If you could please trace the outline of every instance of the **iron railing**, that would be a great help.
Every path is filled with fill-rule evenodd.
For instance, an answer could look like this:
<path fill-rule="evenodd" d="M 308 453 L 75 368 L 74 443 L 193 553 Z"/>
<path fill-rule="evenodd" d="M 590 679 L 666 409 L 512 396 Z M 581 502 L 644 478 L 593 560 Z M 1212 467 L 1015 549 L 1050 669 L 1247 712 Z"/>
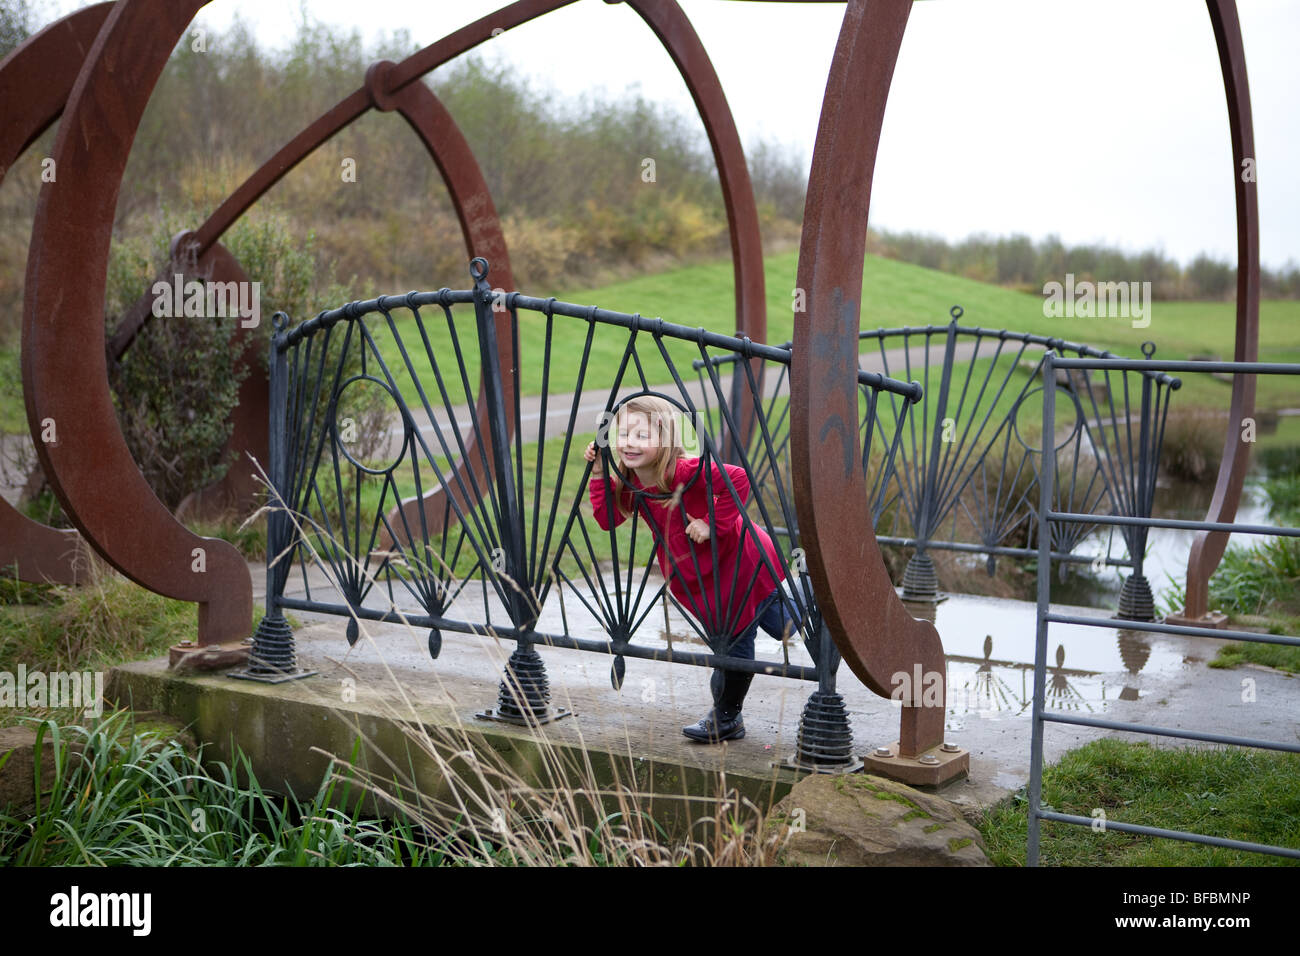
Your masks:
<path fill-rule="evenodd" d="M 475 259 L 472 290 L 413 293 L 347 304 L 290 329 L 286 316 L 276 316 L 271 365 L 271 483 L 276 505 L 269 526 L 267 613 L 256 634 L 251 669 L 274 679 L 292 673 L 295 659 L 286 609 L 346 616 L 348 641 L 357 640 L 360 621 L 401 622 L 429 630 L 429 653 L 439 656 L 444 631 L 494 635 L 516 641 L 494 709 L 482 715 L 529 725 L 557 718 L 536 644 L 612 655 L 611 683 L 621 686 L 629 657 L 748 671 L 818 682 L 801 722 L 795 763 L 819 770 L 853 764 L 846 711 L 834 685 L 840 656 L 824 625 L 801 558 L 789 485 L 788 417 L 780 386 L 788 378 L 789 350 L 654 319 L 490 289 L 486 261 Z M 599 527 L 587 497 L 593 469 L 581 453 L 623 403 L 638 395 L 658 396 L 679 411 L 709 514 L 732 506 L 739 512 L 739 548 L 766 535 L 776 543 L 775 564 L 760 546 L 760 565 L 740 580 L 740 562 L 720 562 L 718 534 L 686 555 L 671 554 L 647 508 L 681 511 L 691 483 L 669 495 L 636 490 L 627 520 Z M 732 654 L 753 590 L 774 581 L 813 665 L 792 662 L 787 640 L 780 660 L 749 660 Z M 922 388 L 863 371 L 863 443 L 873 447 L 880 396 L 888 396 L 900 423 Z M 670 554 L 670 575 L 711 580 L 708 594 L 674 596 L 655 561 L 661 549 Z M 672 605 L 706 651 L 684 650 L 667 617 Z M 392 439 L 361 448 L 366 417 L 388 421 Z M 303 597 L 285 595 L 292 566 L 301 572 Z M 720 355 L 737 358 L 727 376 L 714 360 Z M 618 469 L 606 442 L 600 442 L 605 467 Z M 660 607 L 668 625 L 654 641 Z M 727 574 L 701 575 L 701 568 L 732 568 Z M 695 359 L 701 374 L 682 376 Z"/>
<path fill-rule="evenodd" d="M 962 308 L 955 306 L 949 324 L 861 331 L 861 360 L 883 374 L 909 380 L 919 374 L 925 397 L 911 413 L 891 394 L 874 412 L 874 447 L 863 441 L 863 462 L 879 543 L 913 550 L 902 579 L 904 599 L 930 603 L 941 599 L 930 549 L 985 554 L 988 574 L 995 574 L 997 557 L 1035 558 L 1038 554 L 1033 506 L 1044 455 L 1023 426 L 1037 427 L 1036 415 L 1025 411 L 1038 399 L 1043 358 L 1049 349 L 1097 359 L 1114 359 L 1113 353 L 1057 338 L 961 325 Z M 1180 382 L 1161 372 L 1144 371 L 1131 379 L 1108 368 L 1101 377 L 1082 367 L 1070 370 L 1059 382 L 1074 411 L 1072 426 L 1053 440 L 1054 470 L 1070 477 L 1056 484 L 1057 506 L 1060 510 L 1149 518 L 1169 401 Z M 1119 525 L 1124 555 L 1117 555 L 1112 535 L 1100 553 L 1079 553 L 1097 528 L 1097 523 L 1052 527 L 1051 552 L 1057 562 L 1102 565 L 1133 568 L 1120 593 L 1119 615 L 1131 620 L 1154 618 L 1153 596 L 1142 570 L 1148 532 L 1140 523 Z M 719 365 L 735 364 L 735 356 L 716 357 Z M 1143 353 L 1150 359 L 1155 346 L 1147 342 Z"/>
<path fill-rule="evenodd" d="M 1052 623 L 1114 628 L 1114 624 L 1104 619 L 1052 612 L 1050 603 L 1051 527 L 1102 524 L 1138 531 L 1159 528 L 1300 537 L 1300 529 L 1262 525 L 1153 518 L 1149 516 L 1087 514 L 1059 507 L 1054 491 L 1056 483 L 1055 464 L 1052 455 L 1044 459 L 1037 510 L 1039 553 L 1037 605 L 1037 635 L 1033 692 L 1027 864 L 1035 866 L 1039 861 L 1040 821 L 1047 820 L 1096 828 L 1098 820 L 1042 806 L 1043 735 L 1045 723 L 1071 724 L 1115 731 L 1168 737 L 1294 753 L 1300 753 L 1300 745 L 1233 735 L 1129 723 L 1046 710 L 1047 634 Z M 1077 371 L 1103 370 L 1123 375 L 1133 371 L 1146 375 L 1193 371 L 1207 373 L 1300 375 L 1300 364 L 1229 362 L 1155 362 L 1149 360 L 1058 358 L 1050 351 L 1041 364 L 1043 387 L 1042 427 L 1044 435 L 1055 432 L 1057 388 L 1047 386 L 1056 380 L 1056 370 Z M 1300 859 L 1300 848 L 1275 846 L 1106 819 L 1105 829 Z M 1124 623 L 1125 630 L 1206 637 L 1248 642 L 1300 646 L 1300 638 L 1200 627 L 1136 621 Z"/>

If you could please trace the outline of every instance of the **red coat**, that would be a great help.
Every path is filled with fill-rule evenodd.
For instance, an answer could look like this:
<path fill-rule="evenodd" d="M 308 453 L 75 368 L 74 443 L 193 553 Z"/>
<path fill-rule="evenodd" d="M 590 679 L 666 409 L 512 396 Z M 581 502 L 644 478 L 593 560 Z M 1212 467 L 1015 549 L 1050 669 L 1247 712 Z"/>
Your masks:
<path fill-rule="evenodd" d="M 741 635 L 754 620 L 760 606 L 785 575 L 771 539 L 752 517 L 747 529 L 741 511 L 749 496 L 749 480 L 743 468 L 711 461 L 706 474 L 697 476 L 701 459 L 683 457 L 678 459 L 673 485 L 684 488 L 679 506 L 667 499 L 636 496 L 642 520 L 653 524 L 659 565 L 673 595 L 713 635 Z M 594 477 L 589 481 L 589 496 L 596 521 L 604 531 L 610 528 L 610 515 L 615 527 L 627 519 L 615 502 L 609 502 L 606 489 L 612 487 L 611 479 Z M 709 521 L 709 496 L 714 500 L 711 539 L 696 544 L 684 533 L 689 516 Z M 626 488 L 621 488 L 619 497 L 630 512 L 634 495 Z M 739 499 L 732 495 L 719 469 L 724 466 Z M 643 488 L 634 472 L 627 470 L 629 480 L 637 489 Z M 714 540 L 717 548 L 719 573 L 713 567 Z M 767 566 L 760 556 L 766 552 Z"/>

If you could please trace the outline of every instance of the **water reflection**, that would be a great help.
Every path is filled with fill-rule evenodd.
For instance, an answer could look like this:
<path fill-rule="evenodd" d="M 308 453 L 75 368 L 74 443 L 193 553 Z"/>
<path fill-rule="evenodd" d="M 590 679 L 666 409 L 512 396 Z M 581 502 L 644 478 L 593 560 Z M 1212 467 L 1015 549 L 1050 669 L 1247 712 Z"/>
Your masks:
<path fill-rule="evenodd" d="M 994 658 L 994 636 L 985 635 L 980 658 L 948 653 L 948 730 L 959 730 L 965 725 L 961 718 L 974 714 L 987 719 L 1028 715 L 1032 702 L 1032 660 L 1011 660 Z M 1055 666 L 1048 665 L 1045 702 L 1048 709 L 1097 711 L 1096 703 L 1106 700 L 1106 686 L 1097 671 L 1065 667 L 1067 652 L 1065 644 L 1058 643 L 1055 654 Z"/>
<path fill-rule="evenodd" d="M 1128 701 L 1140 699 L 1136 678 L 1151 657 L 1151 647 L 1147 633 L 1121 628 L 1117 633 L 1117 642 L 1121 659 L 1130 678 L 1120 693 L 1120 699 Z"/>

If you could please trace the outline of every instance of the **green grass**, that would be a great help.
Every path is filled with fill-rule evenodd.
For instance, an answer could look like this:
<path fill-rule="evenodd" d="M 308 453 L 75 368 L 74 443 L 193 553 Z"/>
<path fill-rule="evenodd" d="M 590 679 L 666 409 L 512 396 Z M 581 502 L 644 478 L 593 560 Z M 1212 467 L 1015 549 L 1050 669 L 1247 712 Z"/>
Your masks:
<path fill-rule="evenodd" d="M 1292 537 L 1277 537 L 1247 547 L 1235 546 L 1227 550 L 1218 568 L 1210 579 L 1209 594 L 1211 606 L 1231 614 L 1260 615 L 1300 615 L 1300 539 Z"/>
<path fill-rule="evenodd" d="M 197 615 L 193 603 L 173 600 L 153 593 L 110 571 L 95 582 L 81 587 L 17 585 L 10 576 L 3 586 L 8 593 L 18 592 L 28 603 L 39 594 L 37 606 L 8 602 L 0 606 L 0 661 L 23 661 L 30 669 L 59 670 L 95 670 L 125 661 L 156 656 L 176 641 L 197 639 Z"/>
<path fill-rule="evenodd" d="M 1252 618 L 1245 623 L 1258 624 L 1261 617 L 1272 635 L 1300 635 L 1300 538 L 1277 537 L 1246 544 L 1231 544 L 1209 582 L 1210 605 L 1237 618 Z M 1300 462 L 1300 445 L 1261 447 L 1256 462 L 1264 471 L 1262 486 L 1269 499 L 1269 521 L 1280 526 L 1295 527 L 1300 523 L 1300 479 L 1296 478 Z M 1210 666 L 1231 668 L 1245 661 L 1295 672 L 1300 664 L 1300 648 L 1254 643 L 1224 645 Z"/>
<path fill-rule="evenodd" d="M 98 579 L 79 587 L 27 583 L 15 580 L 10 569 L 8 576 L 0 579 L 0 663 L 0 669 L 12 670 L 19 661 L 30 671 L 105 671 L 122 662 L 158 657 L 176 642 L 197 640 L 197 612 L 194 604 L 157 595 L 110 571 L 102 570 Z M 10 726 L 30 717 L 73 719 L 81 715 L 78 708 L 0 708 L 0 726 Z M 254 606 L 254 624 L 262 615 L 261 606 Z"/>
<path fill-rule="evenodd" d="M 437 768 L 439 783 L 424 792 L 360 768 L 361 736 L 357 737 L 350 760 L 333 758 L 316 793 L 305 801 L 271 792 L 259 782 L 250 759 L 237 747 L 231 764 L 205 758 L 167 734 L 140 733 L 129 712 L 117 712 L 87 727 L 37 722 L 35 776 L 41 787 L 17 805 L 0 806 L 0 865 L 192 866 L 683 865 L 767 865 L 774 862 L 781 836 L 764 834 L 763 813 L 720 781 L 714 816 L 700 815 L 689 839 L 673 841 L 642 805 L 639 792 L 598 780 L 589 760 L 576 765 L 541 737 L 546 756 L 526 772 L 541 775 L 536 787 L 525 782 L 508 757 L 492 747 L 475 746 L 463 728 L 407 728 L 408 740 Z M 370 816 L 369 806 L 384 806 L 384 819 Z M 465 760 L 472 747 L 478 759 Z"/>
<path fill-rule="evenodd" d="M 1158 358 L 1183 359 L 1199 353 L 1232 358 L 1235 332 L 1235 306 L 1229 302 L 1154 302 L 1149 328 L 1135 330 L 1128 319 L 1045 318 L 1042 295 L 1016 291 L 897 261 L 870 256 L 865 258 L 862 300 L 862 328 L 945 324 L 955 303 L 965 308 L 962 324 L 1056 336 L 1138 358 L 1142 341 L 1156 342 Z M 717 260 L 593 288 L 529 289 L 522 291 L 542 297 L 552 292 L 561 300 L 645 315 L 726 334 L 735 333 L 733 274 L 730 260 Z M 781 343 L 792 338 L 797 252 L 786 252 L 765 258 L 768 342 Z M 1300 362 L 1300 301 L 1278 300 L 1261 302 L 1260 360 Z M 555 321 L 549 390 L 559 392 L 574 391 L 585 334 L 584 322 L 559 317 Z M 628 338 L 622 329 L 601 329 L 592 341 L 587 387 L 609 387 Z M 526 394 L 540 394 L 546 320 L 530 313 L 519 324 Z M 1174 408 L 1227 407 L 1229 388 L 1205 375 L 1183 375 L 1184 386 Z M 25 431 L 26 419 L 16 374 L 0 392 L 0 429 Z M 412 317 L 396 322 L 411 355 L 414 371 L 430 390 L 435 388 L 429 362 Z M 1262 409 L 1293 404 L 1294 388 L 1279 376 L 1260 376 L 1257 402 Z M 450 356 L 451 340 L 439 308 L 433 307 L 421 313 L 435 354 Z M 379 351 L 409 397 L 409 378 L 389 333 L 374 322 Z M 477 343 L 471 317 L 457 323 L 472 393 L 477 387 Z M 679 369 L 700 355 L 696 346 L 676 341 L 665 343 Z M 465 386 L 456 374 L 446 383 L 453 402 L 464 402 Z M 17 351 L 12 349 L 0 355 L 10 368 L 17 368 Z"/>
<path fill-rule="evenodd" d="M 1235 335 L 1235 307 L 1232 303 L 1160 302 L 1152 304 L 1150 327 L 1135 330 L 1128 319 L 1050 318 L 1043 315 L 1043 295 L 1028 294 L 893 260 L 870 256 L 865 259 L 862 300 L 862 328 L 947 324 L 950 306 L 960 304 L 964 310 L 961 324 L 1054 336 L 1140 358 L 1140 345 L 1149 339 L 1157 344 L 1157 358 L 1182 359 L 1209 352 L 1231 360 Z M 662 317 L 688 325 L 702 325 L 724 333 L 734 331 L 731 263 L 723 262 L 692 267 L 595 289 L 576 289 L 555 293 L 559 298 Z M 1260 303 L 1260 360 L 1300 362 L 1300 301 L 1280 300 Z M 765 264 L 769 342 L 779 343 L 792 338 L 792 296 L 797 268 L 797 252 L 766 257 Z M 1226 406 L 1230 389 L 1204 375 L 1186 375 L 1176 406 Z M 1273 407 L 1294 403 L 1294 387 L 1278 376 L 1260 376 L 1258 406 Z"/>
<path fill-rule="evenodd" d="M 1043 297 L 869 255 L 863 267 L 862 328 L 946 325 L 952 305 L 964 307 L 963 325 L 1037 333 L 1140 358 L 1141 343 L 1149 340 L 1157 344 L 1156 358 L 1181 359 L 1204 353 L 1231 359 L 1236 335 L 1233 303 L 1161 302 L 1152 304 L 1150 327 L 1135 330 L 1128 319 L 1048 318 L 1043 315 Z M 731 261 L 719 260 L 593 288 L 560 289 L 554 293 L 561 300 L 664 319 L 679 324 L 732 335 L 736 329 Z M 462 382 L 453 360 L 453 341 L 440 308 L 423 311 L 423 329 L 444 370 L 449 398 L 459 404 L 478 387 L 477 340 L 470 311 L 458 309 L 456 331 L 468 373 Z M 386 327 L 371 320 L 378 350 L 407 400 L 415 400 L 409 377 L 412 369 L 433 396 L 434 378 L 416 321 L 405 316 L 395 322 L 412 360 L 407 370 Z M 1261 303 L 1260 360 L 1300 362 L 1300 301 L 1282 300 Z M 791 252 L 765 258 L 769 343 L 781 343 L 791 339 L 797 253 Z M 587 328 L 580 320 L 556 317 L 551 342 L 549 392 L 575 391 Z M 601 326 L 592 338 L 584 389 L 607 388 L 613 381 L 629 337 L 625 330 Z M 522 314 L 519 331 L 525 394 L 541 394 L 547 322 L 540 314 Z M 1230 388 L 1206 375 L 1186 374 L 1174 408 L 1226 407 Z M 1282 376 L 1260 376 L 1257 402 L 1262 409 L 1292 404 L 1294 390 Z M 666 339 L 664 345 L 680 371 L 700 356 L 698 346 Z M 670 381 L 650 339 L 640 347 L 654 354 L 647 372 L 653 381 Z M 544 296 L 549 290 L 522 290 Z"/>
<path fill-rule="evenodd" d="M 258 866 L 437 865 L 444 855 L 428 844 L 408 821 L 387 822 L 363 817 L 347 783 L 340 792 L 332 763 L 315 798 L 304 802 L 265 791 L 245 756 L 237 756 L 236 767 L 199 759 L 178 742 L 162 736 L 129 733 L 124 711 L 89 727 L 62 727 L 51 721 L 37 724 L 37 773 L 52 767 L 52 780 L 26 813 L 0 807 L 0 866 L 192 866 L 215 865 Z"/>
<path fill-rule="evenodd" d="M 1095 810 L 1104 810 L 1106 821 L 1131 823 L 1300 849 L 1300 755 L 1240 749 L 1155 749 L 1148 744 L 1102 739 L 1066 753 L 1058 763 L 1043 768 L 1043 803 L 1060 812 L 1096 819 Z M 1059 823 L 1043 822 L 1039 862 L 1048 865 L 1091 866 L 1230 866 L 1293 865 L 1295 861 L 1269 855 L 1215 848 L 1178 841 Z M 1025 865 L 1028 803 L 1022 792 L 988 809 L 979 827 L 992 862 L 1005 866 Z"/>
<path fill-rule="evenodd" d="M 1295 674 L 1300 672 L 1300 647 L 1274 644 L 1250 643 L 1235 643 L 1225 645 L 1220 648 L 1217 657 L 1207 665 L 1216 668 L 1231 669 L 1245 662 L 1250 662 L 1279 669 Z"/>

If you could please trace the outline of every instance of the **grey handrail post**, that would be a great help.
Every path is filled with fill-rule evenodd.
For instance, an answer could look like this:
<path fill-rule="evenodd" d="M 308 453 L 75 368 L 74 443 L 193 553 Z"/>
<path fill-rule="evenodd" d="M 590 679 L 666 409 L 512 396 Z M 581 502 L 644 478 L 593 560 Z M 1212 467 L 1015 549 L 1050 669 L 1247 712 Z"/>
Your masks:
<path fill-rule="evenodd" d="M 1043 381 L 1042 446 L 1044 450 L 1039 480 L 1040 490 L 1038 513 L 1037 621 L 1031 730 L 1031 768 L 1029 786 L 1029 804 L 1027 866 L 1037 866 L 1039 846 L 1039 815 L 1041 805 L 1043 724 L 1042 717 L 1045 701 L 1047 637 L 1049 624 L 1046 618 L 1050 605 L 1051 536 L 1048 517 L 1052 505 L 1055 479 L 1055 455 L 1048 450 L 1054 447 L 1056 385 L 1053 350 L 1045 354 L 1042 364 Z"/>
<path fill-rule="evenodd" d="M 292 631 L 280 606 L 291 562 L 290 531 L 292 524 L 286 495 L 291 498 L 287 438 L 288 365 L 286 339 L 289 317 L 283 312 L 277 312 L 273 318 L 269 375 L 269 395 L 267 552 L 265 612 L 256 629 L 247 669 L 229 676 L 260 681 L 278 681 L 308 676 L 312 673 L 298 669 Z"/>
<path fill-rule="evenodd" d="M 939 600 L 937 577 L 933 562 L 926 550 L 937 523 L 939 504 L 937 499 L 940 464 L 939 458 L 943 442 L 944 423 L 955 356 L 958 317 L 954 315 L 947 328 L 943 363 L 933 423 L 933 433 L 930 439 L 929 458 L 922 486 L 918 525 L 915 530 L 915 551 L 904 570 L 903 599 L 935 603 Z M 930 415 L 923 410 L 923 423 L 928 424 Z"/>
<path fill-rule="evenodd" d="M 502 370 L 493 311 L 495 294 L 487 283 L 488 262 L 477 257 L 471 264 L 471 275 L 474 280 L 474 303 L 485 401 L 488 409 L 489 437 L 502 520 L 500 530 L 505 574 L 515 586 L 508 589 L 511 619 L 515 627 L 526 630 L 530 627 L 529 614 L 520 590 L 528 580 L 523 552 L 522 512 L 511 461 L 510 434 L 506 426 L 511 412 L 506 407 L 502 378 L 503 372 L 515 376 L 515 369 Z M 520 357 L 516 355 L 514 359 L 517 366 Z"/>
<path fill-rule="evenodd" d="M 523 509 L 513 469 L 508 422 L 513 421 L 515 429 L 522 427 L 513 410 L 506 407 L 502 375 L 510 374 L 517 390 L 519 385 L 517 349 L 512 349 L 514 368 L 502 370 L 494 313 L 496 295 L 487 282 L 489 263 L 480 256 L 470 262 L 484 399 L 487 406 L 492 467 L 500 513 L 500 543 L 504 559 L 504 574 L 508 584 L 505 595 L 512 624 L 517 632 L 517 646 L 507 662 L 495 711 L 484 711 L 480 716 L 525 725 L 546 723 L 568 713 L 550 707 L 549 685 L 544 663 L 530 638 L 540 612 L 529 583 Z"/>
<path fill-rule="evenodd" d="M 272 337 L 270 367 L 268 453 L 269 486 L 268 491 L 268 549 L 266 599 L 266 612 L 268 616 L 278 612 L 277 601 L 282 596 L 280 582 L 284 579 L 275 573 L 281 552 L 286 543 L 287 507 L 284 496 L 288 480 L 287 458 L 285 454 L 287 386 L 287 355 L 281 347 L 282 334 L 277 330 Z M 273 322 L 280 318 L 278 313 Z"/>
<path fill-rule="evenodd" d="M 1152 510 L 1161 430 L 1156 428 L 1153 419 L 1152 391 L 1155 386 L 1151 375 L 1143 373 L 1136 486 L 1132 496 L 1133 517 L 1150 518 Z M 1132 574 L 1124 581 L 1118 603 L 1117 616 L 1124 619 L 1143 621 L 1154 620 L 1156 616 L 1152 591 L 1144 573 L 1144 558 L 1150 530 L 1147 525 L 1137 525 L 1123 530 L 1133 564 Z M 1142 345 L 1142 353 L 1149 361 L 1155 350 L 1154 343 L 1148 342 Z M 1160 402 L 1158 397 L 1154 405 L 1159 408 Z"/>

